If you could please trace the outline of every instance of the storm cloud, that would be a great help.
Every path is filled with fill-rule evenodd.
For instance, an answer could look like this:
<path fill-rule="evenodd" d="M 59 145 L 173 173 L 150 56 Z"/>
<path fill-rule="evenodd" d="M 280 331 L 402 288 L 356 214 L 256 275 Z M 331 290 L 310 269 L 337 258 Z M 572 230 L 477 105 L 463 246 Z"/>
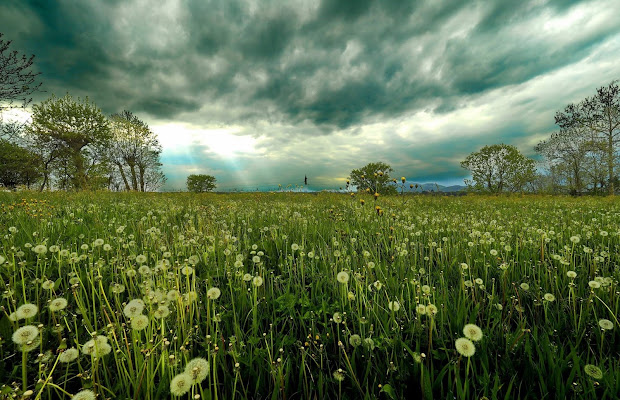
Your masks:
<path fill-rule="evenodd" d="M 194 141 L 186 143 L 184 149 L 163 148 L 170 161 L 170 175 L 183 175 L 190 164 L 204 171 L 216 170 L 234 180 L 230 158 L 209 150 L 209 138 L 200 135 L 213 129 L 235 126 L 232 135 L 253 137 L 253 152 L 234 153 L 237 164 L 256 171 L 272 168 L 270 174 L 286 165 L 291 174 L 310 173 L 324 178 L 323 187 L 369 161 L 380 159 L 392 163 L 400 174 L 444 182 L 463 179 L 457 160 L 483 145 L 500 142 L 515 144 L 531 155 L 533 143 L 553 131 L 553 113 L 571 101 L 577 101 L 620 76 L 620 25 L 612 10 L 620 8 L 620 0 L 580 1 L 434 1 L 360 0 L 286 1 L 212 0 L 166 1 L 125 0 L 36 1 L 10 0 L 0 5 L 0 29 L 18 50 L 34 55 L 46 91 L 37 100 L 67 92 L 77 96 L 89 96 L 107 115 L 127 108 L 143 118 L 157 131 L 158 126 L 177 121 L 193 132 Z M 179 162 L 180 154 L 193 155 L 192 161 Z"/>

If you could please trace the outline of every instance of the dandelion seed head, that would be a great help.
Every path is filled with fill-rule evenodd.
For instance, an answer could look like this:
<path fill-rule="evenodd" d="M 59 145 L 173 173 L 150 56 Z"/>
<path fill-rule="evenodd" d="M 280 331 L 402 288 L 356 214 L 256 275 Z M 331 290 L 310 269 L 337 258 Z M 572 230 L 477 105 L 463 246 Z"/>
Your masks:
<path fill-rule="evenodd" d="M 483 337 L 483 333 L 482 331 L 477 325 L 473 324 L 467 324 L 463 329 L 463 333 L 465 337 L 473 341 L 480 341 Z"/>
<path fill-rule="evenodd" d="M 195 358 L 190 360 L 186 366 L 184 372 L 189 375 L 190 375 L 192 379 L 192 383 L 199 383 L 203 381 L 208 376 L 210 369 L 209 363 L 206 359 L 202 358 Z"/>
<path fill-rule="evenodd" d="M 68 304 L 67 300 L 64 298 L 55 298 L 57 299 L 53 299 L 49 304 L 48 307 L 50 311 L 55 312 L 62 310 L 66 308 Z"/>
<path fill-rule="evenodd" d="M 219 298 L 221 294 L 221 293 L 220 289 L 216 287 L 211 287 L 207 292 L 207 297 L 211 300 L 215 300 Z"/>
<path fill-rule="evenodd" d="M 38 337 L 39 331 L 37 327 L 33 325 L 27 325 L 18 329 L 12 334 L 12 339 L 15 344 L 22 345 L 34 340 Z"/>
<path fill-rule="evenodd" d="M 172 395 L 177 396 L 181 396 L 187 393 L 191 389 L 192 383 L 192 376 L 186 373 L 182 373 L 175 376 L 172 380 L 170 384 L 170 391 Z"/>
<path fill-rule="evenodd" d="M 340 271 L 337 275 L 337 279 L 340 283 L 344 284 L 348 283 L 349 279 L 349 274 L 345 271 Z"/>
<path fill-rule="evenodd" d="M 462 355 L 466 357 L 470 357 L 474 355 L 475 353 L 475 346 L 472 341 L 466 338 L 460 338 L 455 341 L 455 346 L 457 351 Z"/>

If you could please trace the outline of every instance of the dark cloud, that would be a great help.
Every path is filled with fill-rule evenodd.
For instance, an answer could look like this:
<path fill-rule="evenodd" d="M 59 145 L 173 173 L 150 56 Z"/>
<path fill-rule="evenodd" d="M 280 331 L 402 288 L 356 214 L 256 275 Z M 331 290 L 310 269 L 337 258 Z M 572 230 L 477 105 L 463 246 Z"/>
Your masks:
<path fill-rule="evenodd" d="M 344 128 L 375 118 L 388 118 L 429 108 L 441 113 L 455 109 L 464 96 L 519 83 L 585 58 L 597 44 L 620 32 L 618 24 L 602 26 L 572 40 L 557 41 L 540 26 L 527 25 L 545 12 L 550 16 L 566 14 L 579 2 L 500 2 L 458 1 L 426 2 L 355 0 L 324 0 L 319 3 L 296 1 L 285 2 L 215 1 L 162 2 L 149 8 L 132 1 L 100 1 L 50 2 L 45 0 L 13 1 L 0 5 L 0 26 L 11 27 L 6 36 L 27 53 L 34 53 L 48 93 L 90 95 L 107 113 L 131 106 L 161 120 L 182 116 L 197 123 L 226 123 L 265 118 L 295 124 L 306 120 L 319 127 Z"/>

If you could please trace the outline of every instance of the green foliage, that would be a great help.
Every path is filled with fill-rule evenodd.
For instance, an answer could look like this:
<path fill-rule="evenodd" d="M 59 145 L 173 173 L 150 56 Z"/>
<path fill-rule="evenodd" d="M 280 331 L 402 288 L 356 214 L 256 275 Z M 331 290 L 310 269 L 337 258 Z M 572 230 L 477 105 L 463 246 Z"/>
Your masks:
<path fill-rule="evenodd" d="M 216 179 L 214 176 L 203 174 L 192 174 L 187 177 L 187 187 L 188 191 L 196 193 L 207 192 L 214 190 L 216 187 Z"/>
<path fill-rule="evenodd" d="M 66 178 L 71 184 L 72 188 L 79 190 L 91 188 L 87 172 L 92 160 L 100 162 L 111 137 L 108 122 L 100 110 L 86 98 L 75 100 L 67 93 L 64 97 L 60 98 L 53 96 L 40 104 L 33 106 L 32 122 L 28 129 L 32 139 L 40 149 L 56 149 L 57 159 L 61 160 L 65 171 L 70 175 Z"/>
<path fill-rule="evenodd" d="M 479 151 L 470 154 L 465 160 L 461 162 L 461 166 L 471 172 L 472 176 L 472 181 L 465 181 L 472 188 L 479 191 L 487 191 L 493 193 L 499 193 L 507 191 L 512 192 L 522 191 L 526 189 L 526 185 L 534 180 L 536 174 L 534 161 L 520 153 L 518 149 L 512 145 L 496 144 L 497 145 L 485 146 Z"/>
<path fill-rule="evenodd" d="M 41 160 L 39 156 L 25 148 L 19 146 L 4 139 L 0 139 L 0 185 L 10 188 L 14 188 L 19 185 L 24 185 L 29 188 L 39 179 L 42 177 L 41 168 Z"/>
<path fill-rule="evenodd" d="M 372 193 L 387 194 L 396 194 L 397 190 L 389 174 L 394 171 L 389 165 L 383 162 L 372 162 L 361 168 L 352 170 L 349 179 L 350 180 L 349 184 L 356 186 L 359 192 L 368 191 Z"/>
<path fill-rule="evenodd" d="M 110 117 L 110 125 L 112 133 L 112 137 L 107 153 L 108 159 L 112 166 L 112 179 L 116 178 L 125 190 L 146 191 L 158 189 L 164 183 L 166 179 L 161 169 L 160 156 L 162 149 L 156 135 L 145 122 L 129 111 L 126 110 Z"/>

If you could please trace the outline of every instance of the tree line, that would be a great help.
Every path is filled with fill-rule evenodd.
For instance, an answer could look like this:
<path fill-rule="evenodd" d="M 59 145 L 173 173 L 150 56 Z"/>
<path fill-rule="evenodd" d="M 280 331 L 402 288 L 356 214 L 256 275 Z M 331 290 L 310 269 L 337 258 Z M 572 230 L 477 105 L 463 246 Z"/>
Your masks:
<path fill-rule="evenodd" d="M 160 157 L 162 149 L 155 134 L 146 123 L 131 112 L 126 110 L 106 117 L 98 107 L 88 99 L 75 99 L 68 93 L 63 97 L 52 96 L 39 104 L 33 104 L 31 120 L 26 123 L 0 121 L 0 185 L 9 188 L 24 186 L 31 189 L 95 190 L 99 189 L 137 191 L 150 191 L 159 189 L 166 179 L 161 169 Z M 20 56 L 16 51 L 9 51 L 10 41 L 5 41 L 0 33 L 0 112 L 16 107 L 24 108 L 33 101 L 29 96 L 42 85 L 36 81 L 38 74 L 31 71 L 33 57 Z"/>
<path fill-rule="evenodd" d="M 472 177 L 464 181 L 470 191 L 491 193 L 514 192 L 534 192 L 566 194 L 605 194 L 614 195 L 620 186 L 617 169 L 620 139 L 620 89 L 616 80 L 608 85 L 597 89 L 595 94 L 576 104 L 570 104 L 555 114 L 555 123 L 560 128 L 547 139 L 538 143 L 534 149 L 541 157 L 538 166 L 535 160 L 524 155 L 514 146 L 505 144 L 488 145 L 469 155 L 460 163 L 461 167 L 469 171 Z M 347 185 L 351 184 L 359 190 L 381 194 L 395 194 L 399 186 L 404 189 L 404 177 L 401 184 L 389 174 L 394 171 L 387 163 L 375 162 L 351 171 Z"/>

